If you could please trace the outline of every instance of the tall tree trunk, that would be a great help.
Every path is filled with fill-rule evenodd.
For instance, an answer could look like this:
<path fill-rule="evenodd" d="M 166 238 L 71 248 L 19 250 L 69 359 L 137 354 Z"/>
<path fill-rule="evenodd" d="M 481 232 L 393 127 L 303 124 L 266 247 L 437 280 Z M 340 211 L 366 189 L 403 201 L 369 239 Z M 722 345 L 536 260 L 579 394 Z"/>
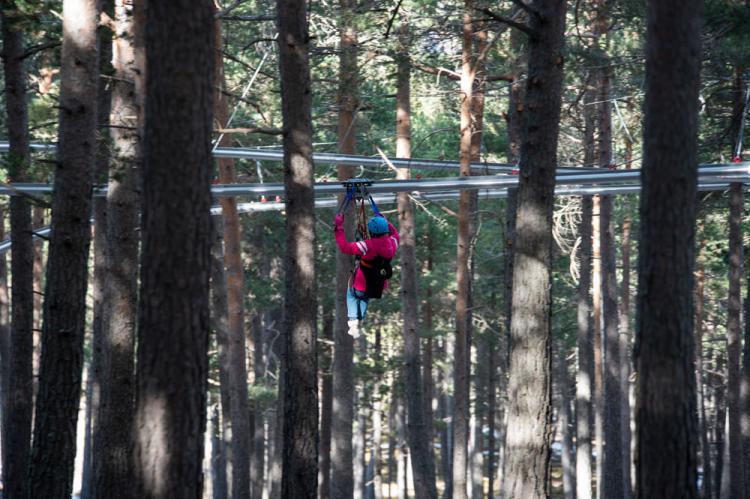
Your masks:
<path fill-rule="evenodd" d="M 434 457 L 431 442 L 425 422 L 424 401 L 421 366 L 417 275 L 415 223 L 414 209 L 408 192 L 398 193 L 398 209 L 401 261 L 401 294 L 404 341 L 404 363 L 405 393 L 407 404 L 407 438 L 411 454 L 415 486 L 416 499 L 437 498 Z M 411 158 L 411 121 L 410 82 L 411 62 L 409 56 L 409 34 L 408 25 L 404 24 L 399 29 L 399 51 L 397 57 L 397 117 L 396 127 L 397 145 L 396 156 L 400 158 Z M 405 180 L 410 178 L 410 169 L 402 168 L 397 170 L 397 178 Z"/>
<path fill-rule="evenodd" d="M 142 242 L 135 423 L 135 488 L 137 497 L 198 496 L 202 489 L 203 436 L 206 424 L 206 397 L 208 358 L 210 248 L 211 243 L 210 196 L 213 45 L 213 16 L 211 2 L 202 1 L 180 6 L 149 1 L 145 32 L 146 58 L 146 92 L 144 137 Z M 169 447 L 154 444 L 163 441 L 171 442 Z"/>
<path fill-rule="evenodd" d="M 454 384 L 452 469 L 453 499 L 467 499 L 467 484 L 469 409 L 469 333 L 470 283 L 471 275 L 469 266 L 471 238 L 471 219 L 472 194 L 468 191 L 462 189 L 459 200 L 456 269 L 456 333 L 453 362 Z M 473 26 L 474 4 L 473 0 L 464 0 L 463 24 L 463 44 L 461 61 L 460 116 L 460 139 L 459 144 L 460 176 L 471 176 L 472 137 L 475 130 L 472 120 L 472 108 L 475 67 L 473 53 Z"/>
<path fill-rule="evenodd" d="M 317 447 L 318 435 L 316 295 L 315 288 L 315 219 L 314 208 L 310 74 L 308 50 L 309 41 L 306 4 L 305 0 L 277 0 L 279 40 L 279 64 L 281 76 L 282 108 L 284 123 L 284 177 L 287 215 L 285 227 L 286 231 L 284 326 L 283 330 L 285 350 L 282 356 L 284 417 L 283 424 L 282 499 L 315 498 L 317 491 Z"/>
<path fill-rule="evenodd" d="M 13 196 L 10 200 L 10 224 L 12 248 L 11 259 L 11 326 L 7 358 L 3 357 L 3 363 L 7 368 L 8 384 L 3 414 L 3 471 L 4 497 L 15 498 L 25 498 L 28 493 L 28 467 L 31 448 L 31 435 L 34 394 L 32 365 L 33 347 L 33 249 L 30 202 L 25 197 Z M 13 0 L 4 0 L 0 5 L 0 19 L 2 23 L 3 51 L 3 67 L 5 82 L 5 99 L 7 134 L 9 142 L 8 171 L 9 182 L 28 182 L 29 154 L 28 109 L 26 101 L 26 74 L 23 55 L 24 49 L 23 22 Z"/>
<path fill-rule="evenodd" d="M 695 290 L 695 332 L 696 352 L 695 356 L 696 368 L 696 385 L 698 390 L 700 445 L 702 458 L 703 472 L 701 495 L 704 499 L 711 499 L 713 495 L 713 483 L 711 449 L 708 436 L 710 426 L 707 420 L 706 403 L 707 396 L 703 381 L 704 371 L 703 346 L 704 317 L 705 284 L 706 274 L 705 270 L 706 252 L 706 241 L 703 222 L 700 222 L 698 228 L 699 246 L 697 262 Z"/>
<path fill-rule="evenodd" d="M 230 397 L 230 408 L 232 476 L 231 488 L 233 497 L 250 497 L 250 463 L 251 417 L 248 400 L 248 370 L 246 364 L 246 337 L 244 329 L 244 272 L 242 261 L 240 221 L 237 209 L 237 200 L 233 197 L 221 197 L 219 201 L 222 211 L 225 278 L 227 290 L 227 339 L 228 343 L 227 356 L 228 365 L 227 369 Z M 230 127 L 227 97 L 225 93 L 225 79 L 221 44 L 221 20 L 214 21 L 215 45 L 215 62 L 213 79 L 214 89 L 214 119 L 218 128 L 222 129 Z M 217 162 L 219 183 L 228 184 L 237 182 L 234 158 L 218 158 Z M 232 145 L 232 138 L 230 134 L 221 133 L 216 142 L 218 147 L 228 147 Z"/>
<path fill-rule="evenodd" d="M 524 133 L 521 148 L 517 225 L 513 281 L 512 315 L 510 336 L 509 405 L 508 427 L 514 429 L 506 436 L 507 452 L 505 467 L 504 497 L 547 498 L 551 430 L 550 350 L 550 306 L 552 227 L 552 216 L 563 70 L 564 29 L 566 5 L 564 0 L 544 1 L 536 0 L 529 6 L 539 14 L 530 16 L 530 25 L 537 35 L 529 37 L 529 60 L 524 119 Z"/>
<path fill-rule="evenodd" d="M 381 445 L 383 432 L 382 422 L 383 408 L 383 395 L 381 395 L 382 383 L 381 378 L 376 378 L 373 386 L 373 390 L 372 431 L 371 459 L 372 463 L 372 499 L 382 499 L 383 495 L 382 491 L 383 483 L 381 471 L 382 459 Z M 381 339 L 381 328 L 376 329 L 373 361 L 377 367 L 381 361 L 382 346 Z M 370 497 L 369 494 L 365 497 Z"/>
<path fill-rule="evenodd" d="M 348 333 L 346 296 L 354 264 L 353 256 L 336 252 L 336 276 L 333 378 L 333 404 L 337 409 L 332 416 L 330 499 L 350 499 L 354 493 L 354 461 L 352 444 L 354 412 L 353 339 Z M 341 154 L 356 154 L 356 132 L 355 127 L 356 111 L 359 106 L 357 54 L 357 34 L 354 24 L 354 0 L 340 0 L 340 17 L 339 21 L 340 41 L 338 103 L 338 149 Z M 354 209 L 351 205 L 345 214 L 344 229 L 348 240 L 353 240 L 354 228 Z M 338 165 L 338 180 L 345 180 L 354 176 L 354 167 L 349 165 Z"/>
<path fill-rule="evenodd" d="M 8 284 L 8 275 L 7 258 L 5 252 L 0 253 L 0 415 L 3 417 L 0 420 L 0 448 L 2 453 L 3 463 L 8 463 L 5 459 L 6 433 L 5 427 L 7 414 L 9 390 L 9 365 L 10 337 L 11 332 L 10 327 L 10 306 Z M 0 209 L 0 239 L 5 239 L 5 210 Z"/>
<path fill-rule="evenodd" d="M 252 404 L 253 424 L 251 470 L 251 498 L 256 499 L 262 499 L 265 480 L 264 470 L 265 466 L 266 435 L 265 430 L 265 413 L 262 401 L 256 399 Z M 252 342 L 247 341 L 253 345 L 252 358 L 252 367 L 254 372 L 253 383 L 264 385 L 266 376 L 266 359 L 264 355 L 264 330 L 263 315 L 256 311 L 253 315 Z"/>
<path fill-rule="evenodd" d="M 568 371 L 567 358 L 564 348 L 560 348 L 557 357 L 557 371 L 559 379 L 558 383 L 559 395 L 559 405 L 558 420 L 561 436 L 561 460 L 563 479 L 563 490 L 565 499 L 574 499 L 576 487 L 575 480 L 575 464 L 573 448 L 573 438 L 571 426 L 573 425 L 571 409 L 571 385 L 570 376 Z"/>
<path fill-rule="evenodd" d="M 324 341 L 323 346 L 325 353 L 322 357 L 321 376 L 321 404 L 320 427 L 319 456 L 319 482 L 318 499 L 328 499 L 330 495 L 331 447 L 333 402 L 332 383 L 332 361 L 333 355 L 332 351 L 334 322 L 334 316 L 330 306 L 324 304 L 322 337 Z"/>
<path fill-rule="evenodd" d="M 66 0 L 63 4 L 63 23 L 65 34 L 63 39 L 62 56 L 58 155 L 52 203 L 52 237 L 50 241 L 45 294 L 41 367 L 30 471 L 30 497 L 66 497 L 71 494 L 75 453 L 76 427 L 81 387 L 87 280 L 87 267 L 90 233 L 91 192 L 96 151 L 96 98 L 98 75 L 98 2 L 91 0 Z M 31 262 L 33 250 L 29 243 L 29 290 L 31 286 Z M 29 327 L 32 319 L 29 312 Z"/>
<path fill-rule="evenodd" d="M 132 450 L 130 444 L 132 439 L 133 417 L 135 326 L 136 321 L 139 229 L 140 154 L 137 119 L 142 115 L 136 95 L 135 81 L 139 72 L 136 59 L 134 39 L 136 35 L 133 25 L 133 7 L 122 0 L 117 0 L 115 6 L 114 55 L 112 62 L 116 77 L 112 81 L 112 105 L 110 134 L 113 147 L 112 162 L 107 197 L 108 204 L 106 234 L 107 243 L 104 312 L 99 370 L 100 394 L 94 447 L 95 493 L 98 498 L 125 494 L 131 489 L 132 473 Z"/>
<path fill-rule="evenodd" d="M 221 428 L 220 416 L 221 412 L 218 396 L 212 394 L 214 393 L 209 391 L 209 396 L 210 400 L 209 405 L 211 412 L 211 444 L 212 496 L 213 499 L 226 499 L 228 496 L 228 487 L 226 473 L 226 461 L 220 434 Z"/>
<path fill-rule="evenodd" d="M 702 4 L 699 0 L 666 0 L 648 3 L 647 21 L 645 114 L 641 203 L 641 229 L 639 251 L 639 283 L 635 364 L 638 373 L 636 419 L 638 450 L 636 473 L 637 497 L 696 497 L 696 428 L 693 320 L 692 307 L 697 158 L 697 124 Z"/>
<path fill-rule="evenodd" d="M 612 196 L 600 196 L 600 221 L 601 253 L 602 297 L 604 332 L 604 362 L 603 366 L 604 386 L 604 436 L 603 475 L 597 479 L 602 481 L 604 497 L 625 497 L 622 459 L 621 420 L 621 401 L 619 341 L 617 295 L 616 258 Z M 612 82 L 612 71 L 609 60 L 605 55 L 602 62 L 604 66 L 600 71 L 599 87 L 598 150 L 599 167 L 606 169 L 613 163 L 612 122 L 612 106 L 610 101 Z M 607 13 L 599 13 L 599 22 L 607 23 L 608 18 Z"/>
<path fill-rule="evenodd" d="M 724 451 L 726 446 L 726 396 L 725 377 L 717 375 L 712 377 L 719 379 L 714 380 L 715 388 L 715 421 L 714 425 L 715 431 L 716 463 L 715 461 L 713 480 L 716 497 L 721 497 L 725 467 Z M 723 373 L 725 364 L 721 355 L 717 355 L 715 370 L 718 373 Z"/>
<path fill-rule="evenodd" d="M 727 313 L 727 391 L 729 463 L 730 497 L 744 497 L 745 491 L 741 420 L 742 416 L 740 393 L 742 336 L 741 331 L 741 295 L 742 259 L 742 234 L 741 223 L 743 207 L 743 192 L 741 184 L 733 183 L 730 187 L 729 236 L 729 287 Z"/>
<path fill-rule="evenodd" d="M 594 195 L 592 202 L 592 305 L 594 380 L 594 435 L 595 441 L 594 452 L 596 456 L 596 499 L 603 499 L 604 464 L 604 390 L 602 328 L 602 280 L 601 237 L 601 195 Z"/>

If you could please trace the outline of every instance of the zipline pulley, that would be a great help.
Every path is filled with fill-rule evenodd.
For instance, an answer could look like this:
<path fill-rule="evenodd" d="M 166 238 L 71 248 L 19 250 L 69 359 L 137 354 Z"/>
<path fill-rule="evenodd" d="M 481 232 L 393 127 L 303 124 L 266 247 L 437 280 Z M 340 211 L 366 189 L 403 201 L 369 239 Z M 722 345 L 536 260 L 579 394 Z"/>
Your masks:
<path fill-rule="evenodd" d="M 369 201 L 370 207 L 375 215 L 380 215 L 380 211 L 371 194 L 368 192 L 367 187 L 373 184 L 372 180 L 361 178 L 342 180 L 342 185 L 346 188 L 346 193 L 344 198 L 338 209 L 337 213 L 343 214 L 352 200 L 355 202 L 355 211 L 357 219 L 356 236 L 356 240 L 370 239 L 367 227 L 367 217 L 365 213 L 365 200 Z"/>

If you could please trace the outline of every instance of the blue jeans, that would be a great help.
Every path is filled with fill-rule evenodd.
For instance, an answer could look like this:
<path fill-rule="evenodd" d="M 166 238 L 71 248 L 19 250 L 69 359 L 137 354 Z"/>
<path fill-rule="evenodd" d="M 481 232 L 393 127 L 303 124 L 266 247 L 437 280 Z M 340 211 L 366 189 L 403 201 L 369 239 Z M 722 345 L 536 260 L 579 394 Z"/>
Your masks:
<path fill-rule="evenodd" d="M 365 295 L 365 292 L 357 290 L 351 287 L 348 290 L 346 298 L 347 304 L 348 320 L 363 320 L 366 313 L 369 300 Z"/>

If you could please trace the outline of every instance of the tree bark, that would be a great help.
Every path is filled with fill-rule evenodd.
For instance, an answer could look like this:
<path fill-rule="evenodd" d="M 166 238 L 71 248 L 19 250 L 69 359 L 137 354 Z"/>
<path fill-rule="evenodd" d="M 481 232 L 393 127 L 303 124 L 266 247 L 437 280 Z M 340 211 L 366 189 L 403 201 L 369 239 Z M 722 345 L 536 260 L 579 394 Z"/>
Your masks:
<path fill-rule="evenodd" d="M 330 499 L 350 499 L 354 493 L 354 458 L 352 446 L 354 411 L 353 338 L 348 334 L 346 297 L 354 265 L 353 256 L 336 251 L 335 315 L 333 375 L 333 405 L 338 408 L 332 415 Z M 359 107 L 357 53 L 357 34 L 354 24 L 354 0 L 340 0 L 340 17 L 339 22 L 340 40 L 338 102 L 338 151 L 344 154 L 356 154 L 356 111 Z M 344 229 L 348 240 L 354 240 L 354 210 L 353 202 L 345 213 Z M 338 165 L 338 180 L 350 179 L 355 173 L 354 166 Z"/>
<path fill-rule="evenodd" d="M 11 326 L 10 321 L 10 305 L 8 285 L 8 270 L 6 253 L 0 254 L 0 413 L 3 417 L 0 420 L 0 447 L 3 458 L 3 463 L 7 463 L 5 456 L 6 437 L 6 419 L 8 412 L 9 380 L 9 359 Z M 5 210 L 0 210 L 0 238 L 5 239 Z"/>
<path fill-rule="evenodd" d="M 550 350 L 550 306 L 552 226 L 552 216 L 561 97 L 566 1 L 537 1 L 530 6 L 540 14 L 530 18 L 530 25 L 536 35 L 529 38 L 529 62 L 521 152 L 513 284 L 509 384 L 509 427 L 514 429 L 506 437 L 507 453 L 503 491 L 505 497 L 547 498 L 551 430 Z"/>
<path fill-rule="evenodd" d="M 405 393 L 407 404 L 407 438 L 411 454 L 415 486 L 415 495 L 417 499 L 437 498 L 435 475 L 434 455 L 425 420 L 424 401 L 421 367 L 418 298 L 415 224 L 414 209 L 408 192 L 398 193 L 398 209 L 401 262 L 401 297 L 404 343 L 404 363 Z M 397 144 L 396 157 L 401 158 L 411 158 L 411 121 L 410 80 L 411 64 L 409 56 L 409 34 L 408 25 L 404 24 L 399 29 L 399 52 L 397 56 L 397 117 L 396 128 Z M 397 172 L 397 179 L 405 180 L 410 178 L 410 169 L 400 168 Z"/>
<path fill-rule="evenodd" d="M 113 147 L 112 162 L 107 197 L 108 204 L 106 234 L 107 241 L 103 336 L 101 344 L 99 377 L 101 381 L 95 444 L 95 495 L 100 498 L 126 494 L 131 490 L 132 470 L 131 432 L 133 425 L 134 364 L 139 235 L 139 210 L 140 152 L 138 132 L 138 117 L 142 116 L 136 96 L 135 81 L 139 72 L 136 59 L 134 39 L 136 35 L 133 25 L 133 7 L 122 0 L 117 0 L 115 5 L 114 56 L 112 61 L 115 77 L 112 81 L 112 107 L 109 120 L 113 126 L 109 130 Z"/>
<path fill-rule="evenodd" d="M 697 157 L 697 123 L 700 56 L 700 35 L 702 2 L 695 0 L 682 1 L 668 0 L 648 3 L 647 21 L 645 113 L 641 203 L 641 229 L 639 251 L 639 282 L 636 341 L 634 358 L 638 375 L 636 389 L 637 396 L 636 421 L 638 444 L 636 474 L 637 497 L 696 497 L 696 428 L 693 320 L 692 306 Z"/>
<path fill-rule="evenodd" d="M 49 246 L 43 325 L 41 367 L 30 471 L 30 498 L 66 497 L 71 494 L 75 453 L 76 427 L 81 387 L 87 280 L 87 267 L 90 233 L 91 194 L 96 150 L 96 134 L 97 100 L 90 97 L 96 95 L 98 78 L 98 2 L 91 0 L 66 0 L 63 5 L 63 22 L 65 34 L 63 38 L 58 148 L 52 205 L 52 235 Z M 28 245 L 30 290 L 33 248 Z M 29 326 L 32 319 L 29 312 Z"/>
<path fill-rule="evenodd" d="M 313 178 L 310 72 L 308 50 L 309 41 L 306 4 L 305 0 L 277 0 L 279 52 L 284 130 L 284 178 L 287 216 L 285 225 L 286 229 L 284 329 L 285 352 L 282 357 L 284 418 L 283 424 L 282 499 L 313 499 L 317 492 L 317 458 L 318 430 L 316 297 L 315 280 L 315 226 Z"/>
<path fill-rule="evenodd" d="M 211 234 L 210 205 L 213 43 L 213 19 L 211 2 L 202 1 L 178 5 L 149 2 L 145 28 L 146 62 L 146 92 L 144 138 L 142 243 L 135 424 L 134 432 L 135 490 L 138 497 L 198 496 L 202 489 L 203 436 L 206 424 L 206 395 L 208 364 L 209 288 Z"/>
<path fill-rule="evenodd" d="M 323 314 L 323 328 L 322 332 L 324 348 L 326 352 L 321 363 L 321 404 L 320 427 L 319 458 L 319 482 L 318 499 L 330 499 L 331 443 L 333 404 L 332 381 L 332 361 L 333 357 L 332 350 L 333 340 L 334 318 L 333 312 L 329 306 L 324 305 Z"/>
<path fill-rule="evenodd" d="M 713 495 L 713 483 L 711 449 L 709 442 L 709 424 L 707 420 L 706 403 L 707 396 L 703 381 L 704 372 L 703 345 L 704 318 L 705 282 L 706 276 L 705 267 L 706 253 L 706 242 L 703 222 L 700 222 L 698 228 L 699 246 L 697 262 L 695 290 L 695 334 L 696 352 L 695 356 L 696 368 L 696 384 L 698 392 L 698 399 L 700 442 L 703 470 L 703 478 L 700 492 L 703 499 L 710 499 Z"/>
<path fill-rule="evenodd" d="M 3 357 L 8 383 L 3 410 L 3 497 L 24 498 L 28 495 L 28 466 L 31 447 L 31 435 L 34 394 L 32 364 L 33 348 L 33 250 L 31 216 L 31 207 L 27 198 L 13 195 L 10 200 L 11 260 L 11 324 L 7 355 Z M 28 110 L 26 99 L 26 73 L 23 56 L 24 40 L 22 18 L 13 0 L 4 0 L 0 5 L 0 19 L 2 23 L 3 51 L 3 67 L 5 82 L 5 102 L 7 130 L 9 144 L 8 165 L 9 182 L 28 182 L 29 153 Z"/>
<path fill-rule="evenodd" d="M 230 424 L 232 428 L 231 436 L 232 482 L 231 489 L 233 497 L 251 497 L 250 469 L 251 415 L 248 398 L 248 368 L 246 364 L 246 337 L 244 329 L 245 316 L 244 303 L 244 273 L 242 261 L 240 220 L 237 209 L 237 200 L 233 197 L 221 197 L 219 201 L 222 211 L 225 277 L 227 301 L 227 369 L 230 397 Z M 215 41 L 215 62 L 213 79 L 214 89 L 214 118 L 219 128 L 227 128 L 229 124 L 228 102 L 225 93 L 225 79 L 221 44 L 221 21 L 217 19 L 214 23 Z M 234 158 L 218 158 L 217 162 L 219 183 L 228 184 L 236 182 L 236 171 Z M 217 139 L 217 147 L 229 147 L 233 144 L 231 135 L 223 133 Z"/>
<path fill-rule="evenodd" d="M 558 352 L 557 358 L 559 401 L 558 423 L 559 423 L 561 438 L 561 461 L 563 480 L 563 491 L 565 499 L 574 499 L 576 490 L 575 477 L 575 461 L 573 447 L 573 438 L 571 426 L 573 425 L 571 409 L 571 385 L 570 376 L 568 371 L 567 358 L 564 348 L 560 348 Z"/>
<path fill-rule="evenodd" d="M 742 412 L 740 395 L 741 375 L 741 355 L 742 345 L 741 322 L 741 300 L 742 252 L 742 234 L 741 223 L 743 207 L 742 184 L 734 183 L 730 185 L 729 238 L 729 287 L 727 313 L 727 392 L 729 463 L 730 497 L 744 497 L 745 492 L 742 432 L 741 424 Z"/>

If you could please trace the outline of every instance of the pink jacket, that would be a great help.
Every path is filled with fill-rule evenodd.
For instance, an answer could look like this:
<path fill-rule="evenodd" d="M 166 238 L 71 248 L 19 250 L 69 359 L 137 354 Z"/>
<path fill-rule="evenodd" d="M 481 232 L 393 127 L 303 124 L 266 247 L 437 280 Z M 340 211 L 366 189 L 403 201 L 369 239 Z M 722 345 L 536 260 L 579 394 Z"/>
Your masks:
<path fill-rule="evenodd" d="M 395 227 L 388 221 L 389 234 L 361 241 L 353 242 L 348 242 L 343 229 L 343 223 L 344 219 L 343 215 L 337 215 L 334 221 L 334 230 L 336 242 L 340 250 L 346 254 L 358 255 L 365 260 L 371 260 L 378 256 L 388 259 L 393 258 L 399 245 L 400 237 Z M 366 284 L 365 277 L 358 265 L 357 266 L 352 287 L 363 292 L 366 290 Z M 385 286 L 387 289 L 387 280 Z"/>

